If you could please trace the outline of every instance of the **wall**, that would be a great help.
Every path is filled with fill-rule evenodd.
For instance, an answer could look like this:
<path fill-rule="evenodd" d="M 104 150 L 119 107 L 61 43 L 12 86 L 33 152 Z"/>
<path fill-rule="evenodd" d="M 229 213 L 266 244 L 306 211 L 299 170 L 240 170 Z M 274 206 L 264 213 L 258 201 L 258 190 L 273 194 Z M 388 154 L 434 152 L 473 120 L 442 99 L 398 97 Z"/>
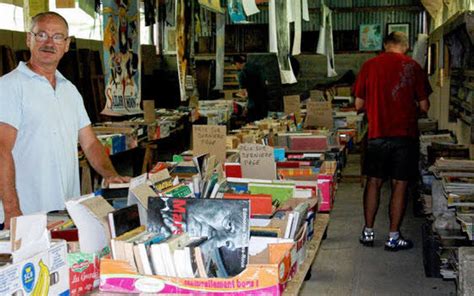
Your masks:
<path fill-rule="evenodd" d="M 284 87 L 284 91 L 286 94 L 299 93 L 313 89 L 316 84 L 323 84 L 337 80 L 346 72 L 352 70 L 355 75 L 358 73 L 360 68 L 365 61 L 376 55 L 373 53 L 356 53 L 352 54 L 335 54 L 335 67 L 336 71 L 339 75 L 337 77 L 327 78 L 327 61 L 326 56 L 318 55 L 302 55 L 296 56 L 300 66 L 300 72 L 298 76 L 298 83 L 294 85 Z"/>

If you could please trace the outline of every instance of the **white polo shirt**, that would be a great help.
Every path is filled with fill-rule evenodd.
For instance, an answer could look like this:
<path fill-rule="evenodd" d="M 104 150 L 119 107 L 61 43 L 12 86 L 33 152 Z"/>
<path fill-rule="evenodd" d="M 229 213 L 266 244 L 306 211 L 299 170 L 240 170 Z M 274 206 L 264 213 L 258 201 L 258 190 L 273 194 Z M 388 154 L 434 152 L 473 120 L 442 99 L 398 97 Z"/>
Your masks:
<path fill-rule="evenodd" d="M 0 78 L 0 122 L 6 123 L 17 129 L 17 137 L 13 150 L 16 178 L 16 187 L 19 197 L 21 210 L 25 214 L 41 211 L 47 211 L 64 209 L 66 198 L 79 196 L 80 192 L 78 155 L 77 147 L 79 130 L 90 124 L 90 120 L 86 112 L 82 98 L 75 86 L 56 70 L 56 89 L 54 89 L 46 78 L 35 73 L 29 69 L 25 63 L 21 62 L 16 69 Z"/>

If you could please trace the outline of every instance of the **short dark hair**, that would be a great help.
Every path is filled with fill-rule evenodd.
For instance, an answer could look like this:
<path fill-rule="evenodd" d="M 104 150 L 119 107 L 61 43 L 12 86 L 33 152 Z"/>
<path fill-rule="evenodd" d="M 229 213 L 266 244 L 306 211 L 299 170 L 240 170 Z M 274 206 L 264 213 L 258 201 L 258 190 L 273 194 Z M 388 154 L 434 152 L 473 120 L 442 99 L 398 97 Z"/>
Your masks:
<path fill-rule="evenodd" d="M 46 12 L 42 12 L 37 14 L 31 18 L 30 31 L 36 26 L 37 22 L 46 17 L 56 17 L 62 20 L 64 23 L 66 27 L 67 31 L 69 31 L 69 28 L 68 23 L 65 18 L 58 13 L 53 11 L 48 11 Z"/>
<path fill-rule="evenodd" d="M 241 63 L 246 63 L 247 59 L 246 55 L 234 55 L 233 58 L 233 64 L 238 63 L 243 64 Z"/>
<path fill-rule="evenodd" d="M 404 45 L 408 46 L 408 39 L 406 34 L 402 32 L 397 31 L 393 31 L 395 32 L 392 32 L 386 36 L 385 37 L 383 41 L 384 44 L 397 44 Z"/>

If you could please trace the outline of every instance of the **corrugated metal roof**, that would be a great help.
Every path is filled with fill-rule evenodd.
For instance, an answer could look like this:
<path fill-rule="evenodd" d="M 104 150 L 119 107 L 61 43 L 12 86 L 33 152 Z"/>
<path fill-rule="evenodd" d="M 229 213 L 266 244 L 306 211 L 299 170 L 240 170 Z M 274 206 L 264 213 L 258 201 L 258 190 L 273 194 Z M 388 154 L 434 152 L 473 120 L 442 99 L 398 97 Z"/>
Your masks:
<path fill-rule="evenodd" d="M 414 10 L 383 10 L 367 11 L 360 8 L 373 7 L 410 6 L 420 6 L 419 0 L 325 0 L 325 4 L 333 10 L 333 30 L 358 30 L 360 24 L 381 24 L 384 34 L 388 23 L 410 23 L 410 36 L 412 45 L 416 35 L 421 31 L 420 16 L 421 12 Z M 302 31 L 318 31 L 320 26 L 320 13 L 319 9 L 320 5 L 320 1 L 316 0 L 308 0 L 308 4 L 310 11 L 310 22 L 302 21 Z M 264 24 L 268 24 L 268 6 L 262 6 L 260 12 L 247 18 L 250 23 Z M 211 12 L 205 9 L 201 9 L 201 14 L 206 13 L 209 19 Z M 228 15 L 226 12 L 226 24 L 232 24 Z M 346 10 L 351 7 L 355 8 L 354 11 Z"/>

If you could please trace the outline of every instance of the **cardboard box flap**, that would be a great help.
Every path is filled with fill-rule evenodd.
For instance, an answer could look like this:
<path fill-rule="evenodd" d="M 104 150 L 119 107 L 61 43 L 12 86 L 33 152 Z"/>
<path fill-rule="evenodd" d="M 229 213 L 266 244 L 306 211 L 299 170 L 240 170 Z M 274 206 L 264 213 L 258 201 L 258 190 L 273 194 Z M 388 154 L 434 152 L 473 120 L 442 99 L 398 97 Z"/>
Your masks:
<path fill-rule="evenodd" d="M 115 209 L 101 196 L 95 196 L 91 194 L 66 202 L 66 207 L 71 218 L 78 229 L 79 235 L 79 243 L 82 252 L 91 253 L 99 252 L 109 245 L 110 237 L 110 232 L 108 224 L 107 214 Z"/>
<path fill-rule="evenodd" d="M 43 213 L 39 214 L 27 215 L 11 218 L 11 237 L 13 262 L 16 263 L 34 256 L 39 253 L 46 251 L 50 248 L 50 244 L 49 235 L 47 229 L 47 219 L 46 214 Z"/>

